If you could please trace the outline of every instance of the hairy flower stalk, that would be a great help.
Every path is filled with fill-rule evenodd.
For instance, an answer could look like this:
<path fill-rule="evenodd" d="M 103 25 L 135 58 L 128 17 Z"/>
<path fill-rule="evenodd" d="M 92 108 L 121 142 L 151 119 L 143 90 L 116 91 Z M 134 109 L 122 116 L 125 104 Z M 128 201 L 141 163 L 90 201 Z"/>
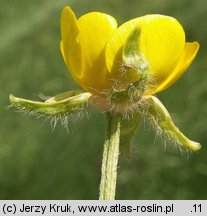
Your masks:
<path fill-rule="evenodd" d="M 120 136 L 121 128 L 121 118 L 120 114 L 114 113 L 110 113 L 110 112 L 106 114 L 107 116 L 107 122 L 106 139 L 104 145 L 103 157 L 102 162 L 102 166 L 101 173 L 102 173 L 100 186 L 100 190 L 99 199 L 102 200 L 114 200 L 115 198 L 116 183 L 117 175 L 117 168 L 119 153 Z"/>
<path fill-rule="evenodd" d="M 71 91 L 63 93 L 42 102 L 34 101 L 15 97 L 10 94 L 10 101 L 12 105 L 19 109 L 29 113 L 58 118 L 68 119 L 68 117 L 85 109 L 88 104 L 96 107 L 100 110 L 106 112 L 107 120 L 106 139 L 104 145 L 99 199 L 104 200 L 111 200 L 115 199 L 115 195 L 119 152 L 123 153 L 125 156 L 130 157 L 131 151 L 130 147 L 133 138 L 137 131 L 142 117 L 148 115 L 148 120 L 152 122 L 156 130 L 178 146 L 191 151 L 198 151 L 201 147 L 199 143 L 189 140 L 175 125 L 167 110 L 164 105 L 153 95 L 166 89 L 176 82 L 188 68 L 194 59 L 199 49 L 199 42 L 186 42 L 184 30 L 178 21 L 172 17 L 155 14 L 148 15 L 130 20 L 118 27 L 115 19 L 111 16 L 107 14 L 96 12 L 92 12 L 84 15 L 77 19 L 75 14 L 70 7 L 64 7 L 61 17 L 61 38 L 60 47 L 63 58 L 74 80 L 80 85 L 83 90 L 79 91 Z"/>

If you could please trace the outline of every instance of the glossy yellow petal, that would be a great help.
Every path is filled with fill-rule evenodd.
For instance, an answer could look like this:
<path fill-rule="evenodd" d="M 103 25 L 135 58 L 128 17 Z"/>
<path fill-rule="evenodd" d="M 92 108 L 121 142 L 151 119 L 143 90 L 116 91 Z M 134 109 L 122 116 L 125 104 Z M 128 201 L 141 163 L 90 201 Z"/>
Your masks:
<path fill-rule="evenodd" d="M 67 6 L 63 10 L 61 16 L 61 34 L 62 38 L 61 47 L 61 51 L 64 57 L 64 59 L 74 79 L 80 84 L 80 78 L 83 68 L 82 60 L 83 62 L 82 51 L 81 46 L 77 39 L 80 30 L 79 29 L 77 20 L 75 15 L 71 8 Z"/>
<path fill-rule="evenodd" d="M 187 69 L 190 65 L 194 59 L 199 49 L 199 43 L 197 42 L 190 42 L 192 43 L 187 42 L 185 45 L 183 53 L 176 67 L 167 79 L 156 89 L 152 92 L 153 94 L 164 90 L 176 82 L 182 75 Z"/>
<path fill-rule="evenodd" d="M 81 16 L 78 20 L 78 24 L 81 31 L 78 37 L 78 39 L 83 47 L 85 48 L 84 53 L 88 59 L 90 65 L 94 65 L 93 64 L 97 59 L 102 52 L 105 47 L 107 41 L 117 27 L 117 23 L 115 19 L 111 16 L 103 13 L 96 12 L 92 12 Z"/>
<path fill-rule="evenodd" d="M 65 63 L 67 64 L 65 54 L 62 40 L 61 39 L 60 46 L 60 50 Z"/>
<path fill-rule="evenodd" d="M 109 15 L 102 13 L 96 12 L 92 12 L 82 16 L 78 20 L 78 25 L 80 29 L 80 32 L 77 38 L 81 45 L 83 53 L 84 61 L 83 60 L 84 67 L 84 71 L 82 75 L 83 84 L 85 88 L 90 89 L 88 88 L 94 89 L 92 88 L 99 89 L 103 88 L 106 84 L 105 78 L 108 73 L 106 66 L 104 53 L 105 51 L 105 46 L 114 31 L 117 27 L 117 23 L 115 19 Z"/>
<path fill-rule="evenodd" d="M 169 74 L 175 67 L 182 53 L 184 47 L 185 41 L 185 34 L 182 27 L 177 20 L 171 17 L 160 15 L 147 15 L 142 17 L 134 19 L 130 21 L 125 23 L 117 29 L 108 43 L 106 49 L 106 61 L 108 69 L 116 78 L 117 73 L 121 73 L 121 67 L 122 55 L 121 57 L 123 46 L 132 30 L 136 27 L 140 28 L 141 32 L 140 38 L 140 42 L 139 46 L 141 51 L 144 55 L 149 63 L 150 69 L 150 78 L 154 80 L 158 85 L 169 76 Z"/>

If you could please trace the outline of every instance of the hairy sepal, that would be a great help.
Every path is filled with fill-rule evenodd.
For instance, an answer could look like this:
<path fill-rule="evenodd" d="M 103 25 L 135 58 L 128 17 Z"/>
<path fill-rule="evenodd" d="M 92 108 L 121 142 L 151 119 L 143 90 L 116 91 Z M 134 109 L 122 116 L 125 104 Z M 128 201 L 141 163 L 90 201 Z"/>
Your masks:
<path fill-rule="evenodd" d="M 119 90 L 113 89 L 110 96 L 111 102 L 116 108 L 118 106 L 120 110 L 121 110 L 123 106 L 123 110 L 127 110 L 127 107 L 133 106 L 136 103 L 140 101 L 143 96 L 147 86 L 148 82 L 149 65 L 145 57 L 142 53 L 139 48 L 139 41 L 141 32 L 139 28 L 135 28 L 130 35 L 125 44 L 123 48 L 122 55 L 123 65 L 125 69 L 126 69 L 128 74 L 136 74 L 137 80 L 134 82 L 129 83 L 126 89 Z"/>
<path fill-rule="evenodd" d="M 149 120 L 151 120 L 155 127 L 155 129 L 162 133 L 172 141 L 187 150 L 194 151 L 198 151 L 201 147 L 200 143 L 199 143 L 192 141 L 185 136 L 175 125 L 169 113 L 160 100 L 159 100 L 154 96 L 144 96 L 141 102 L 148 105 L 145 108 L 145 112 L 146 112 L 149 118 Z"/>
<path fill-rule="evenodd" d="M 54 116 L 64 116 L 73 114 L 78 112 L 84 108 L 88 103 L 88 101 L 91 96 L 91 94 L 86 92 L 76 91 L 68 91 L 70 92 L 65 92 L 61 94 L 54 96 L 43 102 L 35 101 L 30 100 L 16 97 L 12 95 L 9 97 L 11 105 L 21 110 L 23 110 L 29 113 L 31 113 L 49 116 L 53 117 Z"/>

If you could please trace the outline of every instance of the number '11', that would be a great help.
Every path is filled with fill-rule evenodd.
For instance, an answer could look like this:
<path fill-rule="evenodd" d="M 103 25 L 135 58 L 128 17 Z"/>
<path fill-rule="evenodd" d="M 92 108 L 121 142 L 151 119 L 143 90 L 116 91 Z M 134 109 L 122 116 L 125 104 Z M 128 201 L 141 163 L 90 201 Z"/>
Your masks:
<path fill-rule="evenodd" d="M 198 205 L 196 204 L 193 205 L 194 209 L 194 212 L 201 212 L 201 204 Z"/>

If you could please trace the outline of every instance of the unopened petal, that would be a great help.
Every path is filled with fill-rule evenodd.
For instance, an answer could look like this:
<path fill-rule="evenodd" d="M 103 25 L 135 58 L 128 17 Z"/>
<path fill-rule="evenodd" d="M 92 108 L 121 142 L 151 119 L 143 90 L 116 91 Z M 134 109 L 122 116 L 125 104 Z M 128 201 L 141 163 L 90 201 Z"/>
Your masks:
<path fill-rule="evenodd" d="M 199 43 L 197 42 L 187 42 L 185 45 L 184 50 L 179 62 L 178 63 L 176 67 L 167 79 L 157 88 L 153 91 L 153 94 L 164 90 L 176 82 L 183 74 L 188 68 L 189 67 L 196 56 L 197 53 L 199 49 Z"/>

